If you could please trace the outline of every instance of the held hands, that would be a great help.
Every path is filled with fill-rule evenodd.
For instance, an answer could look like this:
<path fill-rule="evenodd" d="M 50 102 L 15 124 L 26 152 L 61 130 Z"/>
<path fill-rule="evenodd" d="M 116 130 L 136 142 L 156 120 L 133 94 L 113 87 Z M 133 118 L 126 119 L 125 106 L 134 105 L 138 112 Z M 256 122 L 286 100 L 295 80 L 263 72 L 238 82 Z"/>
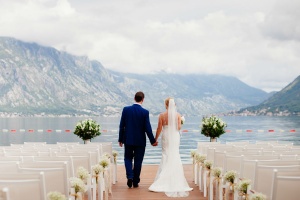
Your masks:
<path fill-rule="evenodd" d="M 157 146 L 158 144 L 157 140 L 156 142 L 151 145 L 153 146 Z"/>
<path fill-rule="evenodd" d="M 121 142 L 119 142 L 119 146 L 122 147 L 123 145 L 123 143 Z"/>

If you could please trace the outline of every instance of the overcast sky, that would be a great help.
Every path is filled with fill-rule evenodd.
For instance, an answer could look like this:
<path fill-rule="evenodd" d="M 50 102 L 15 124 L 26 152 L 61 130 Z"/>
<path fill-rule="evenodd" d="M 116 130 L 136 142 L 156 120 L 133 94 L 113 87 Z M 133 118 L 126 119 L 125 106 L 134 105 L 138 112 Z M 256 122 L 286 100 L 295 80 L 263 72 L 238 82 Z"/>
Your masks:
<path fill-rule="evenodd" d="M 100 61 L 105 68 L 123 72 L 142 73 L 151 73 L 163 70 L 173 73 L 181 73 L 218 74 L 234 76 L 251 86 L 268 91 L 279 91 L 300 75 L 300 0 L 172 0 L 0 0 L 0 36 L 8 36 L 25 41 L 34 42 L 47 46 L 51 46 L 59 50 L 63 50 L 75 55 L 84 56 Z"/>

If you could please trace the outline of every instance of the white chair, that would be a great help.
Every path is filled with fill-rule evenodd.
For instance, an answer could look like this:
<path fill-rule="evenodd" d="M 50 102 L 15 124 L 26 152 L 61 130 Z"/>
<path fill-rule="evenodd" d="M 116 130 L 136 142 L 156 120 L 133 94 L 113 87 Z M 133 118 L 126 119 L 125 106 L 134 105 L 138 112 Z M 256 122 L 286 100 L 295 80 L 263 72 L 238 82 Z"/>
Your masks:
<path fill-rule="evenodd" d="M 43 163 L 37 162 L 34 162 L 30 163 L 20 163 L 19 172 L 20 173 L 44 172 L 45 176 L 46 187 L 46 191 L 47 193 L 51 191 L 56 191 L 60 192 L 65 195 L 68 196 L 69 188 L 69 176 L 67 162 L 61 163 L 55 163 L 51 162 Z"/>
<path fill-rule="evenodd" d="M 255 167 L 258 165 L 280 166 L 295 165 L 300 165 L 300 160 L 248 160 L 244 159 L 242 165 L 241 178 L 247 178 L 251 180 L 254 180 L 255 174 Z"/>
<path fill-rule="evenodd" d="M 257 165 L 255 171 L 255 176 L 253 181 L 252 179 L 252 183 L 251 185 L 254 190 L 262 193 L 268 196 L 269 198 L 271 195 L 271 187 L 273 179 L 273 170 L 275 169 L 278 171 L 282 171 L 299 172 L 300 174 L 300 165 L 296 165 L 280 166 L 275 166 L 261 165 Z"/>
<path fill-rule="evenodd" d="M 24 147 L 29 146 L 45 146 L 46 144 L 46 142 L 24 142 Z"/>
<path fill-rule="evenodd" d="M 7 187 L 2 187 L 0 190 L 0 199 L 3 200 L 10 200 L 9 193 L 9 188 Z"/>
<path fill-rule="evenodd" d="M 9 188 L 9 198 L 12 200 L 21 200 L 25 199 L 36 200 L 46 200 L 45 179 L 43 171 L 38 173 L 22 174 L 17 173 L 17 174 L 14 173 L 0 174 L 0 188 L 6 187 Z"/>
<path fill-rule="evenodd" d="M 60 152 L 56 152 L 56 157 L 67 157 L 71 158 L 73 166 L 74 172 L 76 172 L 78 168 L 79 167 L 83 167 L 89 171 L 90 173 L 91 167 L 92 166 L 90 154 L 86 153 L 82 153 L 78 152 L 76 153 Z"/>
<path fill-rule="evenodd" d="M 0 174 L 7 173 L 17 173 L 18 171 L 18 167 L 20 162 L 16 161 L 0 161 Z"/>
<path fill-rule="evenodd" d="M 230 145 L 228 144 L 235 145 L 249 145 L 250 143 L 250 141 L 240 141 L 236 142 L 226 142 L 226 144 L 227 144 Z"/>
<path fill-rule="evenodd" d="M 300 191 L 299 187 L 300 183 L 300 174 L 295 174 L 295 172 L 280 172 L 276 170 L 274 170 L 273 179 L 272 190 L 270 199 L 275 200 L 280 200 L 284 199 L 291 200 L 299 200 L 300 195 Z"/>
<path fill-rule="evenodd" d="M 72 177 L 76 176 L 74 168 L 73 160 L 72 157 L 59 157 L 43 156 L 38 156 L 34 157 L 34 162 L 67 162 L 67 166 L 68 164 L 69 169 L 68 169 L 70 177 Z"/>
<path fill-rule="evenodd" d="M 226 144 L 222 144 L 219 142 L 212 142 L 214 143 L 210 142 L 198 142 L 197 145 L 197 151 L 201 154 L 202 154 L 206 155 L 207 153 L 206 149 L 210 147 L 221 145 L 222 145 L 222 146 Z"/>

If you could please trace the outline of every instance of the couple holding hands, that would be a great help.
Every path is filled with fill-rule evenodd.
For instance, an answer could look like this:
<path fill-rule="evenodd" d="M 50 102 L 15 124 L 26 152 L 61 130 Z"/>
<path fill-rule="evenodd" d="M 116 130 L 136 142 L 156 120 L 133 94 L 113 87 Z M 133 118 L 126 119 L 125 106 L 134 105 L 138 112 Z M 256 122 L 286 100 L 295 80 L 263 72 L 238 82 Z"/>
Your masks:
<path fill-rule="evenodd" d="M 162 158 L 154 181 L 149 188 L 150 191 L 157 192 L 163 192 L 170 197 L 186 197 L 193 188 L 190 188 L 185 177 L 179 151 L 180 140 L 180 136 L 179 132 L 181 128 L 181 117 L 179 113 L 177 113 L 175 102 L 173 98 L 166 98 L 165 103 L 166 111 L 161 113 L 158 120 L 158 125 L 155 138 L 152 132 L 149 116 L 149 111 L 143 108 L 142 105 L 145 97 L 143 92 L 137 92 L 134 98 L 135 102 L 133 105 L 124 107 L 122 113 L 119 128 L 119 137 L 118 141 L 121 148 L 124 143 L 124 162 L 126 170 L 127 184 L 130 189 L 132 186 L 135 188 L 139 187 L 141 169 L 146 147 L 146 134 L 149 139 L 152 146 L 157 146 L 159 137 L 161 134 Z"/>

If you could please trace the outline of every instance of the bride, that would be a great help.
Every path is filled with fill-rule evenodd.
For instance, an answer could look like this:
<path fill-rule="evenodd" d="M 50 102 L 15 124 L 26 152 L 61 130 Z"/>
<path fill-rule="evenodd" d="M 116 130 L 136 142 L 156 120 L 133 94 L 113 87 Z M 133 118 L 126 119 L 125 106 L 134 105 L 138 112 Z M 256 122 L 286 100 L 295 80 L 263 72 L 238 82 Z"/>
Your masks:
<path fill-rule="evenodd" d="M 186 197 L 193 188 L 190 188 L 186 180 L 179 152 L 180 139 L 180 135 L 179 131 L 181 127 L 181 117 L 179 113 L 177 113 L 175 104 L 174 99 L 168 97 L 165 101 L 165 106 L 167 110 L 159 115 L 158 125 L 155 139 L 157 140 L 162 133 L 162 139 L 161 137 L 162 145 L 162 157 L 160 165 L 156 175 L 155 181 L 153 183 L 149 188 L 150 191 L 159 192 L 164 192 L 169 197 Z"/>

